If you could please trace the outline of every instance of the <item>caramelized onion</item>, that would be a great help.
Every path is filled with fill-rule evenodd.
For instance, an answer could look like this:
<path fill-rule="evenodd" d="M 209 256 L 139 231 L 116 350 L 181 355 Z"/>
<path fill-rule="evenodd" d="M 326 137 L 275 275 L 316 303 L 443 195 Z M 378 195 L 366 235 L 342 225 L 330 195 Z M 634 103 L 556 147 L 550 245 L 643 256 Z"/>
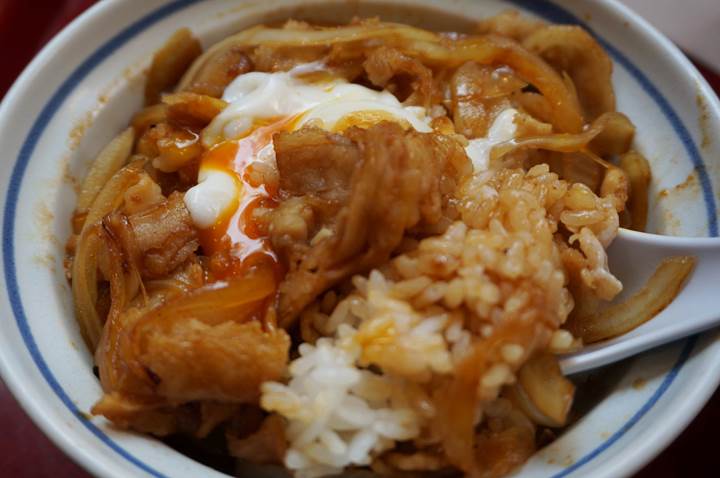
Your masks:
<path fill-rule="evenodd" d="M 607 121 L 602 131 L 590 142 L 589 147 L 594 153 L 600 156 L 619 155 L 625 153 L 630 149 L 635 133 L 635 127 L 628 117 L 619 112 L 615 112 L 607 116 Z"/>
<path fill-rule="evenodd" d="M 97 274 L 100 258 L 106 258 L 110 254 L 106 242 L 106 234 L 101 223 L 102 219 L 116 209 L 122 204 L 125 191 L 131 186 L 137 182 L 141 174 L 141 162 L 134 162 L 118 171 L 105 183 L 93 202 L 83 222 L 77 245 L 72 267 L 72 288 L 76 313 L 83 337 L 90 349 L 95 350 L 100 339 L 105 319 L 100 317 L 96 308 L 98 293 Z M 111 294 L 113 292 L 111 281 Z M 119 287 L 116 282 L 115 288 Z M 123 291 L 123 300 L 125 295 Z"/>
<path fill-rule="evenodd" d="M 615 97 L 611 81 L 612 69 L 612 62 L 606 52 L 588 32 L 579 26 L 563 25 L 550 25 L 536 31 L 530 35 L 523 41 L 523 45 L 531 51 L 538 54 L 558 71 L 567 73 L 575 86 L 586 121 L 592 121 L 603 113 L 615 111 Z"/>
<path fill-rule="evenodd" d="M 156 52 L 149 70 L 145 90 L 145 105 L 151 105 L 157 103 L 160 98 L 160 94 L 176 84 L 183 74 L 192 63 L 203 52 L 200 43 L 187 28 L 182 28 L 172 35 L 161 49 Z"/>
<path fill-rule="evenodd" d="M 544 353 L 535 356 L 525 363 L 517 374 L 518 382 L 506 391 L 508 398 L 528 416 L 536 424 L 552 427 L 560 427 L 565 425 L 574 395 L 574 385 L 563 376 L 555 355 Z"/>
<path fill-rule="evenodd" d="M 205 95 L 188 92 L 183 92 L 165 95 L 161 99 L 164 105 L 168 105 L 167 116 L 176 124 L 200 127 L 204 127 L 227 106 L 226 102 L 220 99 Z"/>
<path fill-rule="evenodd" d="M 513 343 L 520 345 L 527 354 L 531 354 L 536 350 L 549 342 L 551 332 L 544 323 L 517 319 L 503 322 L 497 325 L 493 334 L 487 339 L 476 341 L 471 350 L 455 368 L 454 376 L 449 382 L 438 386 L 434 391 L 433 398 L 437 411 L 430 428 L 433 436 L 441 440 L 446 456 L 451 463 L 466 472 L 477 471 L 478 464 L 474 455 L 475 416 L 477 412 L 478 390 L 482 374 L 486 372 L 491 365 L 493 357 L 498 355 L 504 344 Z"/>
<path fill-rule="evenodd" d="M 547 162 L 553 171 L 559 174 L 562 178 L 572 182 L 580 182 L 587 185 L 594 191 L 598 191 L 606 173 L 611 170 L 619 170 L 616 166 L 603 159 L 592 151 L 592 141 L 619 123 L 629 121 L 619 113 L 612 112 L 602 115 L 580 134 L 569 134 L 565 133 L 533 136 L 507 141 L 496 146 L 491 150 L 491 162 L 496 162 L 505 156 L 519 150 L 540 150 L 564 154 L 560 155 L 551 154 L 538 156 L 533 162 Z"/>
<path fill-rule="evenodd" d="M 512 38 L 517 41 L 521 41 L 539 29 L 547 25 L 543 22 L 521 14 L 516 10 L 509 9 L 501 12 L 498 14 L 481 20 L 477 23 L 476 30 L 479 33 L 493 33 Z"/>
<path fill-rule="evenodd" d="M 111 300 L 108 317 L 120 315 L 129 300 L 128 290 L 137 290 L 140 285 L 132 270 L 126 278 L 123 265 L 124 263 L 121 251 L 100 223 L 96 223 L 85 229 L 80 236 L 79 246 L 73 262 L 72 277 L 72 289 L 76 313 L 83 337 L 90 350 L 95 350 L 100 339 L 106 318 L 99 315 L 96 304 L 98 297 L 98 271 L 102 272 L 102 277 L 109 283 Z"/>
<path fill-rule="evenodd" d="M 161 327 L 181 318 L 185 319 L 192 318 L 209 325 L 215 325 L 230 320 L 237 322 L 242 322 L 248 318 L 248 314 L 256 310 L 259 302 L 268 297 L 275 291 L 275 280 L 273 271 L 267 267 L 261 267 L 250 271 L 247 275 L 225 282 L 216 282 L 186 293 L 180 297 L 167 302 L 161 306 L 149 311 L 137 324 L 133 333 L 139 335 L 147 327 Z"/>
<path fill-rule="evenodd" d="M 536 119 L 543 122 L 548 123 L 551 121 L 553 112 L 552 111 L 552 107 L 546 98 L 542 94 L 531 92 L 521 92 L 514 95 L 515 100 L 523 110 Z"/>
<path fill-rule="evenodd" d="M 140 179 L 141 175 L 142 162 L 138 161 L 129 164 L 115 173 L 104 185 L 102 189 L 98 194 L 87 214 L 84 223 L 84 228 L 95 224 L 102 220 L 102 218 L 116 209 L 121 205 L 124 199 L 124 194 L 126 190 Z M 82 248 L 82 243 L 77 245 Z"/>
<path fill-rule="evenodd" d="M 609 125 L 615 123 L 619 114 L 614 112 L 602 115 L 581 133 L 575 134 L 562 133 L 558 134 L 534 136 L 520 139 L 513 139 L 495 146 L 491 152 L 491 161 L 495 161 L 507 154 L 519 149 L 540 149 L 559 152 L 572 153 L 584 150 L 592 140 L 602 133 Z"/>
<path fill-rule="evenodd" d="M 629 195 L 627 207 L 629 209 L 631 221 L 630 228 L 634 230 L 644 231 L 647 223 L 648 207 L 648 194 L 651 177 L 651 171 L 647 159 L 642 155 L 635 151 L 631 151 L 620 157 L 620 167 L 627 175 L 629 183 Z"/>
<path fill-rule="evenodd" d="M 167 121 L 168 113 L 168 106 L 164 104 L 154 104 L 154 105 L 146 107 L 142 110 L 134 115 L 130 123 L 139 137 L 150 127 Z"/>
<path fill-rule="evenodd" d="M 582 339 L 584 343 L 591 343 L 612 338 L 626 333 L 641 325 L 651 319 L 672 302 L 680 291 L 686 279 L 694 268 L 696 259 L 689 256 L 678 256 L 665 259 L 659 266 L 642 289 L 637 292 L 625 302 L 613 305 L 597 312 L 574 315 L 565 326 L 573 335 Z"/>
<path fill-rule="evenodd" d="M 100 192 L 109 180 L 127 161 L 131 153 L 135 137 L 134 132 L 132 128 L 128 128 L 106 145 L 93 162 L 87 175 L 82 184 L 78 198 L 76 209 L 78 213 L 87 212 Z"/>
<path fill-rule="evenodd" d="M 578 152 L 560 154 L 560 165 L 556 168 L 551 168 L 560 175 L 561 178 L 571 183 L 581 183 L 586 185 L 593 191 L 598 191 L 603 181 L 603 176 L 606 175 L 607 167 L 596 161 L 596 157 L 583 151 Z"/>
<path fill-rule="evenodd" d="M 86 229 L 80 237 L 76 253 L 72 266 L 72 289 L 75 312 L 82 336 L 90 350 L 95 351 L 102 333 L 103 322 L 96 309 L 96 303 L 98 294 L 97 273 L 97 257 L 101 244 L 99 224 L 93 227 Z"/>

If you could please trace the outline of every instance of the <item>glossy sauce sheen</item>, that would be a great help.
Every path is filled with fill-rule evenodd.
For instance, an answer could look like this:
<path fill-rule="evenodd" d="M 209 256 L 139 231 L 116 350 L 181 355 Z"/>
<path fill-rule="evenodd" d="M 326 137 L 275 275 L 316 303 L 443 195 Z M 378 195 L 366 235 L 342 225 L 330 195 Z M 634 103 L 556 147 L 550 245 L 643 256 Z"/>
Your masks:
<path fill-rule="evenodd" d="M 218 221 L 213 226 L 200 230 L 200 243 L 206 255 L 211 257 L 211 270 L 217 278 L 227 278 L 238 274 L 249 267 L 261 263 L 271 263 L 276 270 L 280 267 L 267 237 L 252 216 L 257 207 L 272 208 L 276 206 L 277 185 L 273 184 L 252 182 L 251 173 L 260 149 L 272 143 L 272 135 L 289 127 L 291 121 L 281 120 L 266 126 L 260 126 L 246 137 L 236 141 L 225 141 L 211 148 L 202 159 L 202 169 L 221 171 L 235 177 L 238 183 L 239 193 L 236 203 L 223 211 Z"/>

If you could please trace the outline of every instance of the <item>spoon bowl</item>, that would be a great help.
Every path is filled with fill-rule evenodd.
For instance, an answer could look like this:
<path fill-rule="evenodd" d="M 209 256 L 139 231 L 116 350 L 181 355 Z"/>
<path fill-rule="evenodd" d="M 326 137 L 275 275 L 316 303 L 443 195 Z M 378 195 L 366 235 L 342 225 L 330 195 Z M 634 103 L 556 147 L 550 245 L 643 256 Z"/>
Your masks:
<path fill-rule="evenodd" d="M 671 303 L 653 318 L 627 333 L 611 339 L 589 345 L 576 352 L 562 356 L 560 362 L 563 373 L 569 375 L 600 367 L 672 341 L 692 335 L 720 324 L 720 238 L 695 238 L 664 236 L 622 229 L 608 250 L 610 271 L 624 284 L 623 292 L 613 301 L 618 303 L 627 299 L 644 285 L 664 258 L 675 256 L 692 256 L 696 258 L 696 265 L 679 294 Z"/>

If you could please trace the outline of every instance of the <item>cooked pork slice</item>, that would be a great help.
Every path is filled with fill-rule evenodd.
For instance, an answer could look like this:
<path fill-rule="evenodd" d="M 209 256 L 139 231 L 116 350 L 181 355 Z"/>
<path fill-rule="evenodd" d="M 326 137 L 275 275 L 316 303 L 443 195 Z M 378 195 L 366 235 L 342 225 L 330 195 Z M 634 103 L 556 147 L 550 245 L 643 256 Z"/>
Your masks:
<path fill-rule="evenodd" d="M 448 213 L 452 195 L 458 181 L 470 171 L 469 161 L 460 143 L 448 136 L 404 130 L 398 124 L 385 122 L 367 129 L 351 128 L 342 137 L 315 129 L 304 129 L 297 132 L 281 134 L 274 138 L 283 200 L 271 219 L 270 233 L 273 245 L 286 264 L 288 274 L 279 287 L 278 311 L 281 325 L 289 326 L 303 309 L 321 293 L 353 274 L 371 269 L 385 262 L 401 242 L 406 231 L 441 224 Z"/>
<path fill-rule="evenodd" d="M 104 223 L 121 245 L 127 258 L 137 266 L 143 278 L 158 278 L 166 276 L 190 258 L 199 246 L 197 231 L 184 204 L 182 194 L 176 191 L 166 200 L 141 212 L 128 215 L 117 213 L 112 214 L 105 219 Z"/>
<path fill-rule="evenodd" d="M 260 384 L 266 381 L 280 379 L 285 371 L 290 340 L 287 334 L 281 330 L 264 331 L 261 323 L 257 321 L 243 323 L 227 322 L 212 326 L 194 319 L 176 320 L 170 327 L 158 327 L 148 330 L 140 345 L 141 351 L 137 358 L 157 378 L 157 394 L 174 402 L 184 402 L 203 399 L 247 403 L 257 401 L 260 391 Z"/>
<path fill-rule="evenodd" d="M 318 128 L 305 128 L 299 132 L 278 135 L 274 141 L 281 191 L 287 196 L 301 196 L 311 194 L 330 201 L 346 201 L 349 193 L 349 186 L 355 167 L 362 161 L 361 151 L 351 139 L 339 134 L 330 134 Z"/>
<path fill-rule="evenodd" d="M 394 90 L 408 104 L 413 104 L 427 107 L 430 103 L 433 87 L 433 78 L 432 71 L 416 59 L 412 58 L 393 48 L 382 46 L 372 51 L 363 64 L 369 80 L 375 85 L 387 89 Z"/>

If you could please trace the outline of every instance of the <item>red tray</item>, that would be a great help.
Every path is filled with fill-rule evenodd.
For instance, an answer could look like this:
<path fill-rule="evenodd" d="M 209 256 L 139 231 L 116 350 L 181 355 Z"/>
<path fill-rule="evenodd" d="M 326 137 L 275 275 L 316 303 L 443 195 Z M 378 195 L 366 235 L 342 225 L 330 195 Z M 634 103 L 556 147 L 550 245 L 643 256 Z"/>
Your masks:
<path fill-rule="evenodd" d="M 22 69 L 37 51 L 65 25 L 95 2 L 90 0 L 0 0 L 0 45 L 7 46 L 2 57 L 4 66 L 0 70 L 0 99 Z M 90 476 L 76 465 L 49 441 L 23 412 L 0 380 L 0 476 L 18 478 L 43 477 L 47 476 L 69 478 Z M 720 426 L 720 392 L 716 392 L 707 405 L 680 437 L 654 461 L 637 474 L 635 478 L 650 478 L 720 476 L 720 452 L 716 451 L 718 433 L 714 426 Z M 720 76 L 702 65 L 696 64 L 715 90 L 720 93 Z"/>

